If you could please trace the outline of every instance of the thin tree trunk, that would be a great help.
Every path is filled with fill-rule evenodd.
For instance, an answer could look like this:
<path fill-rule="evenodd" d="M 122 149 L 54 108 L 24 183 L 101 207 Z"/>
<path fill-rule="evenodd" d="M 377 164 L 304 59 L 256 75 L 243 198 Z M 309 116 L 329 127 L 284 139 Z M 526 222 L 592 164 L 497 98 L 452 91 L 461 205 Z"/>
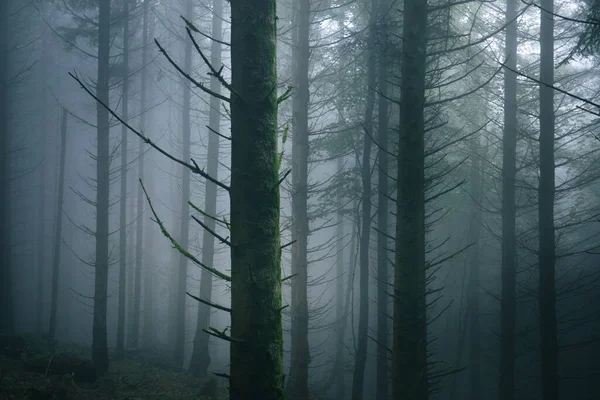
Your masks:
<path fill-rule="evenodd" d="M 231 110 L 232 156 L 230 195 L 231 215 L 231 261 L 232 269 L 231 292 L 232 297 L 230 365 L 230 400 L 282 400 L 284 387 L 282 320 L 281 314 L 282 294 L 281 272 L 279 172 L 277 133 L 277 85 L 276 58 L 277 20 L 275 0 L 239 0 L 232 3 L 231 35 L 232 86 L 236 92 L 232 94 Z"/>
<path fill-rule="evenodd" d="M 0 264 L 0 333 L 11 334 L 14 330 L 14 317 L 12 287 L 12 265 L 10 219 L 10 182 L 9 178 L 10 164 L 10 135 L 8 84 L 8 37 L 9 33 L 8 20 L 10 1 L 1 1 L 0 6 Z"/>
<path fill-rule="evenodd" d="M 294 35 L 293 71 L 294 91 L 292 99 L 292 249 L 292 272 L 294 276 L 291 286 L 292 292 L 291 315 L 291 364 L 286 389 L 286 399 L 308 399 L 308 367 L 310 360 L 310 353 L 308 339 L 308 299 L 307 295 L 308 275 L 308 266 L 307 251 L 309 230 L 308 211 L 308 166 L 309 146 L 308 117 L 309 95 L 309 81 L 308 77 L 310 56 L 309 42 L 310 24 L 310 0 L 298 0 L 296 14 L 296 31 Z"/>
<path fill-rule="evenodd" d="M 180 253 L 179 260 L 177 287 L 176 331 L 174 355 L 174 362 L 179 367 L 183 366 L 184 361 L 185 341 L 185 325 L 188 258 L 184 255 Z M 191 106 L 191 86 L 190 81 L 184 78 L 183 86 L 182 147 L 184 160 L 190 160 L 191 148 L 191 122 L 190 118 Z M 189 206 L 188 202 L 190 199 L 190 170 L 186 167 L 182 167 L 182 174 L 181 222 L 180 243 L 183 249 L 187 249 L 189 242 Z M 191 70 L 192 60 L 192 44 L 190 40 L 186 40 L 185 45 L 185 50 L 184 71 L 189 74 Z M 192 0 L 187 0 L 186 4 L 185 15 L 188 20 L 193 21 L 194 17 L 194 6 Z"/>
<path fill-rule="evenodd" d="M 479 145 L 480 137 L 476 136 L 472 139 L 471 146 L 471 159 L 470 190 L 472 201 L 471 212 L 472 214 L 469 223 L 469 243 L 474 243 L 468 253 L 469 265 L 467 295 L 467 317 L 469 321 L 469 366 L 470 400 L 480 400 L 482 397 L 481 382 L 481 332 L 479 314 L 479 285 L 480 255 L 479 251 L 480 247 L 479 242 L 481 234 L 481 187 L 482 181 L 480 169 L 481 169 L 480 154 L 481 148 Z"/>
<path fill-rule="evenodd" d="M 369 256 L 371 225 L 371 210 L 372 206 L 371 197 L 372 190 L 371 185 L 371 152 L 373 132 L 373 117 L 375 101 L 376 69 L 376 52 L 375 48 L 376 40 L 377 0 L 371 0 L 371 15 L 369 25 L 369 32 L 367 57 L 367 95 L 365 117 L 363 128 L 365 130 L 362 160 L 362 218 L 360 250 L 360 283 L 359 310 L 358 343 L 352 385 L 352 400 L 358 400 L 362 399 L 364 387 L 364 372 L 367 358 L 369 299 Z"/>
<path fill-rule="evenodd" d="M 503 147 L 502 186 L 502 241 L 501 306 L 500 357 L 499 386 L 500 400 L 515 400 L 515 372 L 516 308 L 516 211 L 515 189 L 516 167 L 517 123 L 517 107 L 516 74 L 506 68 L 504 72 L 504 124 Z M 506 31 L 505 56 L 507 66 L 515 71 L 517 62 L 517 24 L 516 20 L 517 6 L 517 0 L 507 0 L 505 20 L 508 24 Z"/>
<path fill-rule="evenodd" d="M 105 375 L 108 371 L 107 326 L 108 251 L 109 217 L 109 115 L 107 109 L 97 102 L 97 179 L 96 216 L 96 247 L 93 331 L 92 358 L 100 375 Z M 109 81 L 110 23 L 110 0 L 99 2 L 98 65 L 97 96 L 101 103 L 109 105 Z"/>
<path fill-rule="evenodd" d="M 210 336 L 202 331 L 210 326 L 210 316 L 211 308 L 203 303 L 199 303 L 197 323 L 193 351 L 190 364 L 190 370 L 194 375 L 205 378 L 211 360 L 209 350 L 209 340 Z M 220 100 L 213 96 L 210 100 L 208 151 L 207 173 L 218 180 L 219 136 L 213 132 L 220 132 Z M 223 0 L 213 0 L 212 34 L 213 40 L 211 44 L 211 64 L 217 68 L 221 65 L 222 48 L 221 44 L 222 36 Z M 205 210 L 208 215 L 217 216 L 217 184 L 206 180 Z M 206 231 L 203 233 L 202 262 L 206 265 L 212 266 L 214 262 L 214 255 L 215 237 Z M 200 298 L 210 301 L 212 297 L 213 278 L 211 273 L 202 268 L 200 288 Z M 212 76 L 210 86 L 211 91 L 215 93 L 221 93 L 221 86 L 217 78 Z M 205 216 L 204 223 L 210 230 L 215 231 L 216 225 L 213 218 Z"/>
<path fill-rule="evenodd" d="M 337 277 L 336 286 L 336 332 L 337 336 L 336 343 L 336 355 L 334 367 L 336 399 L 343 399 L 345 395 L 344 351 L 345 351 L 344 341 L 347 316 L 344 305 L 344 275 L 348 276 L 347 279 L 350 279 L 347 269 L 344 264 L 344 247 L 343 243 L 344 229 L 343 189 L 340 183 L 336 190 L 337 204 L 338 205 L 336 234 L 337 238 L 336 249 L 337 254 L 336 259 L 336 273 Z M 343 171 L 343 165 L 344 161 L 343 157 L 339 157 L 337 163 L 337 172 L 339 176 Z"/>
<path fill-rule="evenodd" d="M 116 353 L 118 358 L 122 358 L 124 353 L 125 325 L 126 282 L 127 260 L 127 180 L 128 156 L 128 135 L 127 128 L 123 123 L 121 134 L 121 157 L 120 180 L 120 205 L 119 260 L 118 313 L 116 347 Z M 130 5 L 129 0 L 125 0 L 123 6 L 123 66 L 124 70 L 122 88 L 122 118 L 126 121 L 128 120 L 129 86 L 129 9 Z M 147 7 L 146 2 L 144 2 L 144 7 Z"/>
<path fill-rule="evenodd" d="M 60 159 L 58 181 L 58 197 L 56 207 L 56 217 L 53 252 L 52 275 L 51 302 L 50 309 L 49 338 L 50 349 L 54 352 L 54 341 L 56 334 L 56 327 L 58 304 L 59 282 L 60 263 L 61 259 L 62 237 L 62 220 L 63 210 L 64 188 L 65 163 L 66 155 L 67 125 L 67 111 L 63 107 L 62 111 L 61 126 L 60 155 Z"/>
<path fill-rule="evenodd" d="M 387 20 L 388 6 L 384 7 L 385 1 L 383 0 L 378 11 L 379 20 L 378 36 L 379 63 L 378 86 L 379 91 L 378 104 L 378 172 L 378 220 L 377 224 L 379 232 L 377 238 L 377 360 L 376 367 L 377 385 L 376 400 L 388 400 L 389 386 L 389 374 L 387 342 L 388 344 L 388 305 L 389 301 L 388 274 L 389 241 L 388 236 L 388 216 L 389 210 L 388 205 L 389 191 L 388 178 L 389 174 L 388 147 L 388 120 L 389 116 L 387 94 L 388 90 L 387 41 Z"/>
<path fill-rule="evenodd" d="M 148 253 L 152 252 L 152 247 L 155 230 L 151 229 L 146 233 L 144 241 L 146 252 L 143 275 L 144 276 L 143 299 L 144 297 L 143 318 L 142 345 L 146 347 L 151 347 L 154 342 L 154 324 L 153 320 L 155 317 L 153 314 L 154 309 L 153 294 L 153 277 L 155 265 L 153 258 L 149 257 Z M 145 66 L 142 72 L 141 83 L 142 87 L 141 118 L 141 123 L 143 127 L 148 126 L 147 130 L 151 131 L 152 124 L 148 124 L 146 115 L 147 111 L 148 85 L 148 52 L 150 44 L 148 38 L 154 36 L 155 25 L 154 18 L 149 18 L 149 1 L 145 1 L 143 7 L 143 16 L 142 65 Z M 154 184 L 153 175 L 146 170 L 144 173 L 150 180 L 146 183 L 148 190 L 152 191 Z"/>
<path fill-rule="evenodd" d="M 554 18 L 552 14 L 554 10 L 554 0 L 541 0 L 540 48 L 540 81 L 550 86 L 540 85 L 540 156 L 538 197 L 539 205 L 539 247 L 538 251 L 539 271 L 539 288 L 541 367 L 542 400 L 559 400 L 559 369 L 556 306 L 555 235 L 554 212 L 555 186 L 554 136 L 555 125 L 554 104 L 554 92 L 551 86 L 554 82 Z"/>
<path fill-rule="evenodd" d="M 392 381 L 393 399 L 398 400 L 426 400 L 429 396 L 427 358 L 427 339 L 425 269 L 425 188 L 424 112 L 425 96 L 427 4 L 427 0 L 405 0 L 404 11 L 401 87 L 399 144 L 397 180 L 397 210 L 394 297 L 392 368 Z"/>

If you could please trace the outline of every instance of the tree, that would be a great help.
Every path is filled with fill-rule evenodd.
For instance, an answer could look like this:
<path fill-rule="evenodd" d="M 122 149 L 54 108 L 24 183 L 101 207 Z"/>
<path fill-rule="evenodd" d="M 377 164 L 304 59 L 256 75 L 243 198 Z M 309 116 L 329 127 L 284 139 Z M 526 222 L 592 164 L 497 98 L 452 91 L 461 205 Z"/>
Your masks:
<path fill-rule="evenodd" d="M 209 335 L 202 331 L 209 328 L 211 307 L 203 303 L 199 303 L 197 325 L 194 340 L 194 347 L 190 363 L 190 371 L 197 376 L 206 377 L 208 367 L 210 363 L 209 344 Z M 207 173 L 211 176 L 218 178 L 219 136 L 215 133 L 220 133 L 220 99 L 212 95 L 210 102 L 209 128 Z M 221 65 L 222 42 L 222 24 L 223 4 L 222 0 L 213 0 L 212 35 L 213 40 L 211 44 L 211 65 L 216 66 Z M 205 204 L 206 214 L 203 223 L 210 229 L 214 231 L 216 226 L 215 220 L 209 216 L 217 216 L 217 185 L 213 182 L 206 180 Z M 202 262 L 206 265 L 213 265 L 215 240 L 214 236 L 210 234 L 203 235 Z M 212 296 L 212 274 L 204 268 L 201 274 L 200 298 L 210 301 Z M 221 94 L 221 85 L 217 76 L 211 76 L 210 91 Z"/>
<path fill-rule="evenodd" d="M 515 191 L 516 169 L 517 129 L 517 88 L 516 73 L 506 68 L 504 74 L 504 129 L 502 141 L 502 227 L 501 250 L 502 263 L 501 272 L 501 301 L 500 353 L 499 386 L 500 400 L 513 400 L 515 395 L 515 352 L 516 330 L 516 261 L 517 255 L 516 244 L 516 206 Z M 507 25 L 505 41 L 505 62 L 508 68 L 516 69 L 517 61 L 517 0 L 507 0 L 505 19 Z"/>
<path fill-rule="evenodd" d="M 540 83 L 539 90 L 540 112 L 539 116 L 540 130 L 539 142 L 540 148 L 539 160 L 538 213 L 539 235 L 538 260 L 539 266 L 539 289 L 540 335 L 542 399 L 547 400 L 559 400 L 558 351 L 556 304 L 555 230 L 554 217 L 555 183 L 554 133 L 555 129 L 554 100 L 554 33 L 554 0 L 541 0 L 540 40 Z"/>
<path fill-rule="evenodd" d="M 54 352 L 54 347 L 56 331 L 59 285 L 59 275 L 61 258 L 62 238 L 62 220 L 63 210 L 65 165 L 66 153 L 67 131 L 67 119 L 68 115 L 66 109 L 62 108 L 60 148 L 60 159 L 58 179 L 58 197 L 56 207 L 55 237 L 53 252 L 51 298 L 49 331 L 49 341 L 52 352 Z"/>
<path fill-rule="evenodd" d="M 309 231 L 308 206 L 308 175 L 309 141 L 309 69 L 310 53 L 309 44 L 310 22 L 310 0 L 297 0 L 297 7 L 294 11 L 295 15 L 295 32 L 293 36 L 294 47 L 292 64 L 294 88 L 292 99 L 292 236 L 292 296 L 291 313 L 292 317 L 291 330 L 291 362 L 289 378 L 287 382 L 286 393 L 286 399 L 305 399 L 309 397 L 308 384 L 308 370 L 310 359 L 310 355 L 308 339 L 309 317 L 307 289 L 308 283 L 308 266 L 307 251 Z"/>
<path fill-rule="evenodd" d="M 394 399 L 426 400 L 429 395 L 427 363 L 426 281 L 425 258 L 425 124 L 424 117 L 426 62 L 428 2 L 424 0 L 405 0 L 404 9 L 401 79 L 400 88 L 401 92 L 397 183 L 395 263 L 392 365 L 392 390 Z"/>
<path fill-rule="evenodd" d="M 127 128 L 122 124 L 121 139 L 120 196 L 119 247 L 119 279 L 117 337 L 116 342 L 116 352 L 118 357 L 122 357 L 124 352 L 125 336 L 126 287 L 127 257 L 127 183 L 128 151 Z M 123 67 L 122 98 L 122 115 L 126 122 L 128 120 L 129 92 L 129 15 L 130 4 L 129 0 L 123 1 Z M 147 10 L 147 0 L 144 3 L 144 10 Z"/>
<path fill-rule="evenodd" d="M 107 325 L 106 327 L 107 309 L 109 256 L 108 251 L 109 215 L 109 112 L 101 103 L 109 106 L 109 74 L 110 62 L 109 58 L 110 44 L 110 0 L 99 2 L 98 35 L 98 65 L 96 91 L 100 103 L 97 104 L 97 182 L 96 203 L 96 248 L 94 298 L 93 331 L 92 358 L 100 375 L 105 375 L 108 371 Z"/>

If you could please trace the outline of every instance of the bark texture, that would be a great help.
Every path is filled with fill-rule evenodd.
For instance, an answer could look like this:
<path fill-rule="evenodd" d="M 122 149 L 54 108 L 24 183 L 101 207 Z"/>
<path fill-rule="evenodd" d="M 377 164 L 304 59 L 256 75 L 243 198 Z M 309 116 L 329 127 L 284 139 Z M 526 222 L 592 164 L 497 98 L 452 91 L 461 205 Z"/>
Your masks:
<path fill-rule="evenodd" d="M 282 400 L 284 387 L 281 303 L 281 280 L 280 259 L 281 255 L 279 225 L 280 208 L 277 139 L 277 88 L 276 53 L 277 20 L 275 0 L 240 0 L 232 2 L 231 35 L 232 86 L 234 90 L 231 103 L 232 159 L 230 195 L 231 201 L 231 244 L 232 271 L 231 292 L 232 298 L 230 368 L 230 400 Z"/>
<path fill-rule="evenodd" d="M 401 88 L 397 190 L 397 213 L 394 296 L 392 367 L 392 379 L 393 399 L 398 400 L 427 400 L 429 395 L 427 360 L 427 349 L 425 243 L 425 212 L 424 123 L 427 16 L 427 0 L 405 0 L 404 7 L 403 42 L 403 55 L 401 77 Z"/>

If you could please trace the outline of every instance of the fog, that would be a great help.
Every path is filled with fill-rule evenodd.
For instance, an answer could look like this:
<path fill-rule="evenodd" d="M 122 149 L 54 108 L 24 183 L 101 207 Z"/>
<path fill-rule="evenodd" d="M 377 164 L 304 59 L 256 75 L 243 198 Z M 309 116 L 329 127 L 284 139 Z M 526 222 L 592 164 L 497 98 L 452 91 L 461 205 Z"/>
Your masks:
<path fill-rule="evenodd" d="M 597 5 L 592 1 L 493 2 L 426 0 L 231 0 L 2 0 L 0 7 L 0 183 L 1 187 L 0 326 L 0 398 L 30 398 L 21 385 L 43 392 L 41 379 L 65 389 L 65 398 L 156 398 L 451 400 L 598 399 L 600 290 L 599 282 L 600 158 Z M 55 374 L 62 353 L 90 361 L 99 377 L 75 390 Z M 33 357 L 44 357 L 45 374 L 24 375 Z M 127 379 L 139 386 L 125 390 Z"/>

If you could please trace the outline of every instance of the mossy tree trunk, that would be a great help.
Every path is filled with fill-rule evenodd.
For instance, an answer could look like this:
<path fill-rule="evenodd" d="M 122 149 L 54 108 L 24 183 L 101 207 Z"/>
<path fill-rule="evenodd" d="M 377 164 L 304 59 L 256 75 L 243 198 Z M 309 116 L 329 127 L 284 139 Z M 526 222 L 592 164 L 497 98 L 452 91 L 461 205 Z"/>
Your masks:
<path fill-rule="evenodd" d="M 308 282 L 308 264 L 307 253 L 309 229 L 308 212 L 308 177 L 309 131 L 308 111 L 309 103 L 309 68 L 310 54 L 309 43 L 310 21 L 310 0 L 298 0 L 296 4 L 295 17 L 296 26 L 293 38 L 293 81 L 294 91 L 292 99 L 292 244 L 292 278 L 291 329 L 291 366 L 286 388 L 286 399 L 308 399 L 308 368 L 310 360 L 308 337 L 308 325 L 309 321 L 307 288 Z"/>
<path fill-rule="evenodd" d="M 107 324 L 107 303 L 108 271 L 109 257 L 108 252 L 109 216 L 109 112 L 102 104 L 97 103 L 97 165 L 96 228 L 95 277 L 94 300 L 92 357 L 100 375 L 108 373 Z M 109 74 L 110 62 L 109 58 L 110 46 L 110 0 L 99 1 L 98 40 L 98 66 L 96 90 L 96 95 L 101 102 L 107 105 L 109 104 Z"/>
<path fill-rule="evenodd" d="M 425 255 L 425 178 L 424 123 L 427 15 L 427 0 L 404 0 L 404 12 L 401 87 L 399 142 L 397 182 L 397 209 L 393 328 L 392 371 L 393 399 L 398 400 L 426 400 L 429 396 L 427 360 L 426 284 Z"/>
<path fill-rule="evenodd" d="M 210 326 L 211 307 L 199 302 L 197 325 L 194 340 L 194 347 L 190 364 L 190 371 L 197 376 L 206 377 L 208 368 L 211 361 L 209 351 L 209 335 L 202 331 Z M 215 132 L 220 132 L 220 100 L 213 96 L 210 101 L 208 152 L 207 173 L 218 180 L 219 137 Z M 219 69 L 221 65 L 222 48 L 221 44 L 222 36 L 223 0 L 213 0 L 212 35 L 214 39 L 211 44 L 211 64 Z M 207 180 L 205 196 L 205 212 L 211 216 L 217 216 L 217 185 Z M 212 266 L 214 261 L 215 237 L 206 231 L 203 236 L 202 257 L 202 262 L 206 265 Z M 203 269 L 201 274 L 200 291 L 200 298 L 210 301 L 212 296 L 213 276 L 209 271 Z M 221 86 L 219 81 L 215 76 L 211 77 L 210 89 L 215 93 L 221 93 Z M 204 222 L 210 230 L 215 231 L 216 224 L 213 218 L 205 215 Z"/>
<path fill-rule="evenodd" d="M 239 0 L 232 3 L 231 34 L 232 84 L 234 91 L 231 103 L 232 155 L 230 196 L 231 200 L 231 259 L 232 271 L 231 292 L 232 298 L 230 368 L 230 400 L 282 400 L 284 384 L 281 305 L 282 301 L 280 259 L 281 255 L 279 225 L 280 210 L 278 161 L 276 44 L 277 28 L 276 0 Z"/>

